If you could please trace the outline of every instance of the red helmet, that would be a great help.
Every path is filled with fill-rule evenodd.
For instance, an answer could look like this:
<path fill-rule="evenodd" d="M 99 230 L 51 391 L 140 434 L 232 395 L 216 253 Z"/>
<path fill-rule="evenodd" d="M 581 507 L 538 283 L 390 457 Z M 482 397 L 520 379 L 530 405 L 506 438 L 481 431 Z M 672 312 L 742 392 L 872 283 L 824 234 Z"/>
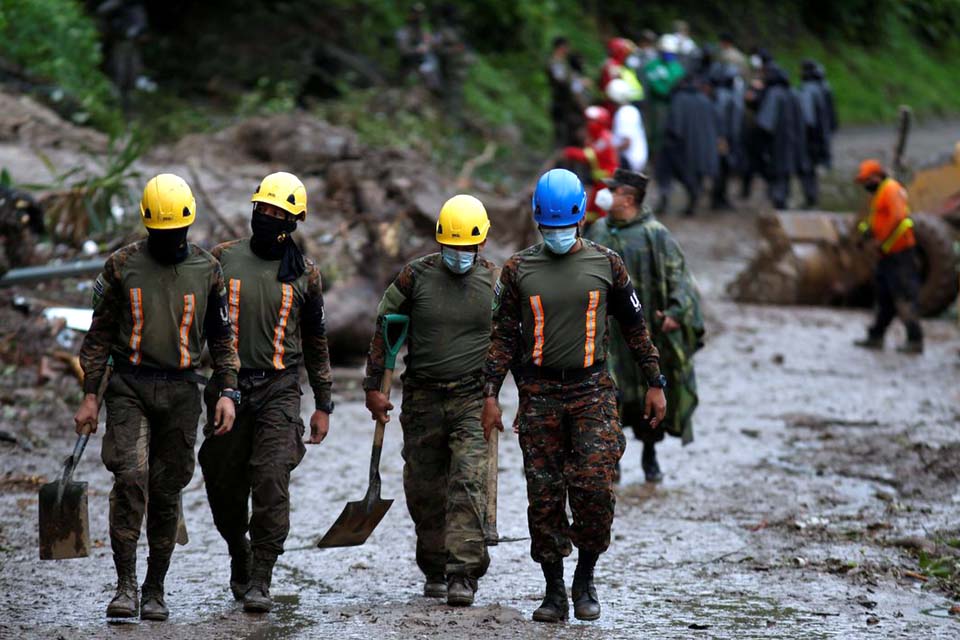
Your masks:
<path fill-rule="evenodd" d="M 596 123 L 600 125 L 604 128 L 610 128 L 612 125 L 612 118 L 609 110 L 601 106 L 594 105 L 589 107 L 584 111 L 584 115 L 588 122 L 589 123 Z"/>
<path fill-rule="evenodd" d="M 609 57 L 619 63 L 623 63 L 629 55 L 633 48 L 633 44 L 630 40 L 623 38 L 610 38 L 607 43 L 607 50 Z"/>

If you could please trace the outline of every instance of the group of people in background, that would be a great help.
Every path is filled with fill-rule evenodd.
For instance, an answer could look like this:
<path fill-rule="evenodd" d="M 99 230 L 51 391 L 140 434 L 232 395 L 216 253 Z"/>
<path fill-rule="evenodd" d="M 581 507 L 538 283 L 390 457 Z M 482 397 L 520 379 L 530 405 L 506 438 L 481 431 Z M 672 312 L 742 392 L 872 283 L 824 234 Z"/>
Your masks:
<path fill-rule="evenodd" d="M 732 36 L 723 33 L 716 45 L 697 46 L 685 22 L 676 22 L 673 32 L 659 35 L 645 29 L 636 43 L 620 36 L 607 41 L 607 56 L 596 82 L 585 73 L 581 59 L 564 36 L 555 39 L 546 70 L 551 91 L 550 113 L 558 156 L 594 185 L 588 207 L 591 220 L 606 215 L 595 199 L 602 181 L 618 167 L 653 174 L 660 193 L 654 210 L 663 213 L 668 207 L 672 183 L 679 180 L 687 194 L 686 214 L 693 215 L 707 180 L 711 187 L 711 207 L 716 210 L 732 209 L 728 186 L 732 176 L 741 178 L 741 198 L 749 198 L 756 175 L 765 179 L 769 201 L 777 209 L 788 208 L 791 178 L 799 179 L 806 208 L 816 208 L 818 201 L 817 168 L 831 166 L 831 138 L 838 127 L 833 95 L 822 65 L 810 58 L 801 62 L 799 83 L 792 84 L 788 74 L 765 48 L 755 48 L 749 56 L 738 49 Z"/>

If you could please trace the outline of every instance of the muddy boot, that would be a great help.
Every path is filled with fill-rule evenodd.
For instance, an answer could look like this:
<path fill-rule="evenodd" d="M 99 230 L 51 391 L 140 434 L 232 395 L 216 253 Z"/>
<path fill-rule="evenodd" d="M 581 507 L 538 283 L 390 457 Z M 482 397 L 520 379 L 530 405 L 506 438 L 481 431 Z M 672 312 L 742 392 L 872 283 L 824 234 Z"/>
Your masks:
<path fill-rule="evenodd" d="M 140 616 L 141 620 L 162 621 L 168 620 L 169 611 L 165 604 L 164 597 L 164 583 L 165 575 L 169 566 L 170 559 L 156 560 L 151 557 L 148 561 L 148 570 L 143 584 L 141 588 L 142 602 Z"/>
<path fill-rule="evenodd" d="M 563 565 L 561 560 L 553 563 L 542 563 L 541 567 L 546 581 L 546 590 L 544 599 L 539 608 L 533 612 L 533 621 L 557 623 L 567 619 L 569 606 L 563 576 Z"/>
<path fill-rule="evenodd" d="M 478 585 L 477 580 L 463 575 L 453 575 L 448 578 L 447 595 L 447 604 L 451 606 L 469 606 L 473 604 L 475 595 Z"/>
<path fill-rule="evenodd" d="M 137 617 L 139 610 L 138 591 L 136 573 L 136 557 L 119 559 L 115 556 L 114 560 L 118 577 L 116 594 L 107 607 L 106 616 L 112 618 L 128 618 Z"/>
<path fill-rule="evenodd" d="M 269 591 L 272 580 L 272 572 L 275 559 L 254 556 L 253 566 L 251 572 L 251 580 L 243 598 L 243 605 L 244 611 L 252 613 L 265 613 L 270 611 L 272 607 L 272 601 Z"/>
<path fill-rule="evenodd" d="M 433 575 L 427 576 L 423 590 L 423 596 L 430 598 L 443 598 L 447 597 L 448 591 L 447 580 L 445 576 L 441 575 Z"/>
<path fill-rule="evenodd" d="M 898 346 L 896 351 L 902 353 L 918 355 L 923 353 L 923 342 L 908 341 Z"/>
<path fill-rule="evenodd" d="M 592 552 L 580 551 L 578 562 L 574 576 L 571 595 L 574 603 L 574 615 L 579 620 L 589 621 L 598 619 L 601 613 L 601 609 L 594 583 L 593 573 L 595 565 L 599 555 Z"/>
<path fill-rule="evenodd" d="M 854 346 L 867 349 L 876 350 L 883 350 L 883 337 L 869 336 L 867 338 L 854 341 Z"/>
<path fill-rule="evenodd" d="M 654 444 L 645 442 L 643 446 L 642 457 L 642 466 L 645 476 L 646 482 L 651 483 L 658 483 L 662 481 L 664 477 L 658 463 Z"/>
<path fill-rule="evenodd" d="M 240 542 L 229 546 L 231 558 L 231 565 L 230 588 L 233 596 L 235 600 L 240 601 L 244 599 L 244 595 L 249 585 L 252 560 L 250 545 L 249 541 L 245 538 Z"/>

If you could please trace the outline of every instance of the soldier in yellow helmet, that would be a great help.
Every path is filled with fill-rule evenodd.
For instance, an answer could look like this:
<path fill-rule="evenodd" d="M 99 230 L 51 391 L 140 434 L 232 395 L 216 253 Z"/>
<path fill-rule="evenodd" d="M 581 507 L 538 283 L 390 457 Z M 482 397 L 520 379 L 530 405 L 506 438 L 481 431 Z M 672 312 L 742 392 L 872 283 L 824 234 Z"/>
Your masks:
<path fill-rule="evenodd" d="M 228 291 L 228 311 L 236 331 L 235 339 L 240 359 L 239 390 L 243 397 L 232 433 L 216 437 L 212 420 L 208 422 L 199 456 L 213 519 L 231 554 L 231 590 L 247 612 L 266 613 L 273 606 L 269 591 L 274 565 L 289 532 L 289 476 L 305 454 L 299 380 L 300 364 L 306 369 L 317 407 L 310 420 L 311 433 L 308 443 L 319 444 L 326 435 L 333 404 L 331 397 L 332 378 L 324 322 L 321 276 L 315 263 L 303 257 L 290 235 L 306 216 L 307 200 L 303 183 L 291 173 L 281 172 L 266 175 L 253 195 L 252 236 L 218 245 L 211 252 L 222 264 Z M 211 385 L 206 393 L 210 415 L 214 414 L 215 390 Z M 252 498 L 252 516 L 247 507 Z"/>
<path fill-rule="evenodd" d="M 194 197 L 185 181 L 173 174 L 159 174 L 147 183 L 141 203 L 141 216 L 149 238 L 121 248 L 109 257 L 95 286 L 94 319 L 81 347 L 80 359 L 84 374 L 84 398 L 75 418 L 77 433 L 95 433 L 99 410 L 96 393 L 112 356 L 114 370 L 104 397 L 106 408 L 106 429 L 102 446 L 102 461 L 115 476 L 110 498 L 110 537 L 118 579 L 116 594 L 106 610 L 108 617 L 166 620 L 169 614 L 165 601 L 164 582 L 176 540 L 181 492 L 194 472 L 194 447 L 201 408 L 200 376 L 195 372 L 205 341 L 213 358 L 214 382 L 220 391 L 213 418 L 217 435 L 229 432 L 234 422 L 238 364 L 227 308 L 223 275 L 219 263 L 208 253 L 185 240 L 196 214 Z M 136 571 L 136 550 L 142 522 L 146 514 L 149 551 L 146 577 L 138 598 Z"/>
<path fill-rule="evenodd" d="M 489 343 L 495 266 L 479 255 L 491 226 L 482 203 L 470 195 L 457 195 L 443 204 L 436 227 L 436 238 L 441 250 L 408 263 L 385 292 L 379 306 L 377 324 L 370 347 L 365 380 L 366 405 L 375 419 L 388 420 L 392 405 L 380 390 L 385 360 L 385 347 L 381 329 L 384 315 L 398 313 L 410 316 L 400 421 L 403 432 L 404 486 L 408 508 L 417 533 L 416 560 L 425 577 L 424 596 L 446 598 L 450 606 L 472 605 L 478 582 L 490 564 L 484 541 L 486 446 L 480 423 L 482 382 L 481 371 Z"/>

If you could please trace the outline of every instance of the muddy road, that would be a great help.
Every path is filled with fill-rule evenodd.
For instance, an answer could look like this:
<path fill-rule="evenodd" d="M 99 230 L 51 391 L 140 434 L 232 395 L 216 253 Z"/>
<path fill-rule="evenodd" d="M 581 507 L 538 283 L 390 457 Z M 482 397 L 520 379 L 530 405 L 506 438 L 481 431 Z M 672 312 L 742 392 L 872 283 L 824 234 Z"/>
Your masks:
<path fill-rule="evenodd" d="M 311 448 L 292 478 L 292 531 L 274 576 L 275 610 L 267 616 L 249 617 L 231 599 L 227 585 L 230 558 L 212 523 L 198 469 L 183 498 L 191 542 L 176 551 L 167 582 L 168 623 L 106 624 L 103 613 L 116 581 L 106 532 L 110 479 L 99 460 L 100 435 L 96 435 L 74 477 L 89 481 L 93 552 L 88 559 L 41 563 L 36 551 L 38 483 L 54 477 L 72 442 L 70 394 L 58 393 L 30 419 L 4 415 L 4 428 L 31 435 L 31 447 L 0 442 L 0 638 L 143 638 L 205 640 L 216 638 L 803 638 L 960 638 L 960 619 L 947 613 L 954 602 L 919 570 L 917 549 L 938 550 L 937 542 L 960 538 L 960 333 L 950 320 L 924 321 L 928 350 L 920 357 L 901 356 L 891 349 L 904 336 L 897 326 L 884 353 L 862 352 L 851 346 L 869 319 L 866 311 L 736 305 L 724 299 L 723 288 L 754 251 L 752 214 L 703 215 L 693 220 L 668 218 L 703 288 L 708 326 L 707 345 L 696 357 L 701 396 L 694 443 L 684 449 L 674 440 L 660 447 L 666 481 L 657 487 L 643 484 L 639 443 L 628 438 L 612 546 L 598 566 L 598 588 L 605 612 L 599 622 L 546 626 L 529 621 L 543 593 L 539 568 L 529 559 L 521 458 L 515 435 L 501 438 L 499 531 L 502 537 L 522 539 L 491 548 L 492 562 L 472 608 L 454 610 L 419 595 L 422 581 L 414 561 L 414 538 L 401 487 L 400 431 L 395 419 L 388 427 L 382 463 L 383 496 L 397 501 L 364 547 L 318 551 L 313 545 L 346 503 L 364 495 L 372 424 L 360 401 L 360 366 L 336 370 L 337 409 L 325 444 Z M 516 412 L 516 390 L 508 380 L 503 396 L 506 419 Z M 145 573 L 146 540 L 141 536 L 138 576 Z M 862 151 L 864 136 L 851 135 L 851 155 Z M 305 395 L 304 419 L 314 407 Z M 575 559 L 567 561 L 568 584 Z"/>

